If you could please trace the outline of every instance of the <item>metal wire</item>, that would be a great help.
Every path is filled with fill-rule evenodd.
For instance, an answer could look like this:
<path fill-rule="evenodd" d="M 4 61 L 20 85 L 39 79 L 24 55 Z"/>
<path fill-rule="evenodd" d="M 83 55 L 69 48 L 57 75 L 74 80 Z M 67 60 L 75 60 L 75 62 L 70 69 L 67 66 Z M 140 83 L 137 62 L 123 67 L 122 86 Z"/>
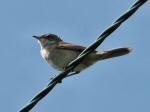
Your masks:
<path fill-rule="evenodd" d="M 85 57 L 96 49 L 106 38 L 107 37 L 112 33 L 125 21 L 132 15 L 136 12 L 139 7 L 143 5 L 146 1 L 149 1 L 147 0 L 138 0 L 138 1 L 134 3 L 128 11 L 121 16 L 108 28 L 102 33 L 101 34 L 93 44 L 92 44 L 88 47 L 74 60 L 70 63 L 69 63 L 64 72 L 62 72 L 54 78 L 52 80 L 46 87 L 45 89 L 44 89 L 33 98 L 26 106 L 22 108 L 19 112 L 28 112 L 43 98 L 59 83 L 73 70 L 76 66 L 80 64 Z"/>

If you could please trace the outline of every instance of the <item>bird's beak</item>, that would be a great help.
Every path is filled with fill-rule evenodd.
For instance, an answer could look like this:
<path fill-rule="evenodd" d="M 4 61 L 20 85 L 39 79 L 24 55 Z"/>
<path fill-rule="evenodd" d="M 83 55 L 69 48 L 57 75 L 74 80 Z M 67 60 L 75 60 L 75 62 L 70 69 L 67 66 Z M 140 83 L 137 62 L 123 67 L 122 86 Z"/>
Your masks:
<path fill-rule="evenodd" d="M 40 39 L 39 36 L 31 36 L 38 40 Z"/>

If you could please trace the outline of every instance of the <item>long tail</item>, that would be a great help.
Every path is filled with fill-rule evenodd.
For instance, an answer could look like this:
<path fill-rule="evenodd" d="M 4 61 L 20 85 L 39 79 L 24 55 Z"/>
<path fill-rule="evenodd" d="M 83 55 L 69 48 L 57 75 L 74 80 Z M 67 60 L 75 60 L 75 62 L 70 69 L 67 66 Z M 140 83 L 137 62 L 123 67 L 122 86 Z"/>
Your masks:
<path fill-rule="evenodd" d="M 97 52 L 98 60 L 100 60 L 112 58 L 120 56 L 125 55 L 131 52 L 133 50 L 130 48 L 116 48 L 118 49 L 114 49 L 107 51 L 101 52 Z"/>

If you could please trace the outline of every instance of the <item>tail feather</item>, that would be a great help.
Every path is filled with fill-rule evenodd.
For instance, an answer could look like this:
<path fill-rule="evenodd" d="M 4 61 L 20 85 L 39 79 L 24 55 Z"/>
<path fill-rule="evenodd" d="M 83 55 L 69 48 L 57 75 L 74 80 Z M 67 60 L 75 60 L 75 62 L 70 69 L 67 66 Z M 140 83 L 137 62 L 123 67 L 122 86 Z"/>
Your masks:
<path fill-rule="evenodd" d="M 112 58 L 120 56 L 125 55 L 131 52 L 133 50 L 130 48 L 116 48 L 118 49 L 114 49 L 107 51 L 101 52 L 97 52 L 98 56 L 98 60 L 100 60 Z"/>

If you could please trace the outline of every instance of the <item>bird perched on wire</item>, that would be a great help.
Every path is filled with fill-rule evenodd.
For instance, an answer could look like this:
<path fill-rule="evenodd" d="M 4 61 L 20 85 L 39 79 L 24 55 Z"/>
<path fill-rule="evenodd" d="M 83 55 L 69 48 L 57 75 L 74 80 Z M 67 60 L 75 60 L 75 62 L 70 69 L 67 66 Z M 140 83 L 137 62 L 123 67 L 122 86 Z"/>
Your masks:
<path fill-rule="evenodd" d="M 64 71 L 66 66 L 72 61 L 76 58 L 77 58 L 80 53 L 86 48 L 82 46 L 69 43 L 66 42 L 61 39 L 61 38 L 54 34 L 43 34 L 45 35 L 36 36 L 32 36 L 37 39 L 39 44 L 40 44 L 41 48 L 41 54 L 44 59 L 53 67 L 61 71 Z M 117 48 L 115 49 L 114 49 L 106 51 L 94 51 L 85 58 L 78 66 L 74 68 L 73 72 L 74 72 L 78 73 L 94 64 L 95 63 L 102 60 L 111 58 L 121 56 L 127 54 L 131 52 L 131 49 L 129 48 Z"/>

